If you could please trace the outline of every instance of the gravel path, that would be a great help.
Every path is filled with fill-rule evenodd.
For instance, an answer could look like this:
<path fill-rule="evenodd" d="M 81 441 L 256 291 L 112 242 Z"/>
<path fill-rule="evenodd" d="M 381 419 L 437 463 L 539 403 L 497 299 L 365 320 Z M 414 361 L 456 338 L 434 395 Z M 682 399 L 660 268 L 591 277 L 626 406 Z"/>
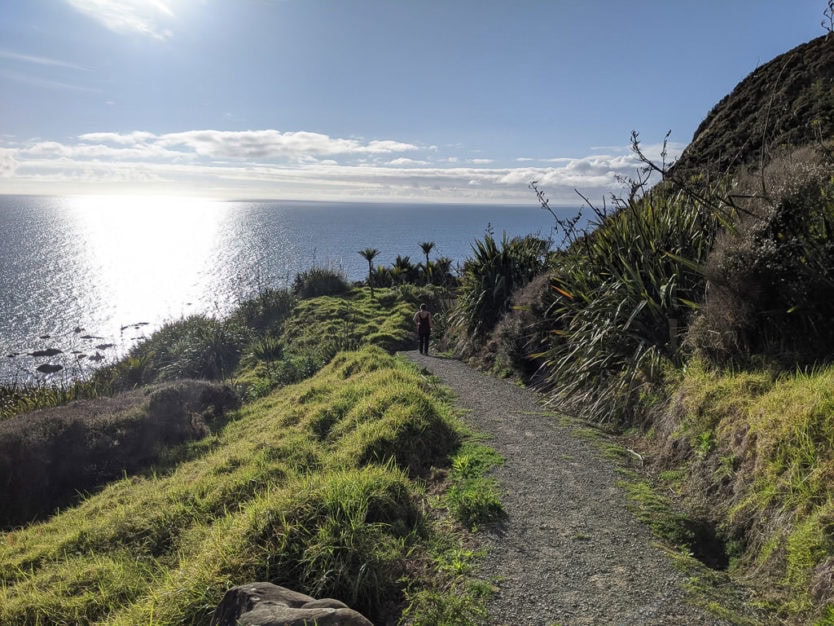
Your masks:
<path fill-rule="evenodd" d="M 487 553 L 479 575 L 496 583 L 498 590 L 489 603 L 490 625 L 574 625 L 585 624 L 628 625 L 728 624 L 685 602 L 684 577 L 658 546 L 650 531 L 627 510 L 623 491 L 615 485 L 618 478 L 611 462 L 601 457 L 592 444 L 571 434 L 572 429 L 544 410 L 534 392 L 480 373 L 457 360 L 421 355 L 415 351 L 401 353 L 434 374 L 457 395 L 459 407 L 471 411 L 463 418 L 478 431 L 491 437 L 488 443 L 504 456 L 505 464 L 493 471 L 502 488 L 502 501 L 508 516 L 504 526 L 482 532 Z"/>

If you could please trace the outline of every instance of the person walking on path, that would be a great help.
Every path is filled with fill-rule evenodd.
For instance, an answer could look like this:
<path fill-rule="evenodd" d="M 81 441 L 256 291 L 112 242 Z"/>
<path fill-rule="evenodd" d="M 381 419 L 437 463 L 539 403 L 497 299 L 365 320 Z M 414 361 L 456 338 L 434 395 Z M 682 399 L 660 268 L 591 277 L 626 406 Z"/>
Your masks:
<path fill-rule="evenodd" d="M 419 309 L 414 316 L 414 320 L 417 328 L 418 344 L 418 349 L 421 354 L 428 355 L 429 343 L 431 333 L 432 321 L 432 314 L 428 309 L 426 303 L 420 305 Z"/>

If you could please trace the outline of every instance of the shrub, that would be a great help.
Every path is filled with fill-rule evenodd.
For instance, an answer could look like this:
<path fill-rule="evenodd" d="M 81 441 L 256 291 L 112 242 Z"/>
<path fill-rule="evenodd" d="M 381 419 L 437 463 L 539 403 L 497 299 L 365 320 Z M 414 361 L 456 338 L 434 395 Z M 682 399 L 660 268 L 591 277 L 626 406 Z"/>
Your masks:
<path fill-rule="evenodd" d="M 281 323 L 291 314 L 297 298 L 287 289 L 265 289 L 253 298 L 240 303 L 232 314 L 230 320 L 259 333 L 278 333 Z"/>
<path fill-rule="evenodd" d="M 5 504 L 0 510 L 0 526 L 20 523 L 44 514 L 71 501 L 78 493 L 90 490 L 127 472 L 139 471 L 158 461 L 162 448 L 204 436 L 230 410 L 237 406 L 237 399 L 229 387 L 198 381 L 182 381 L 106 398 L 77 401 L 62 407 L 43 409 L 11 418 L 0 423 L 0 475 L 5 477 L 0 486 L 0 499 Z"/>
<path fill-rule="evenodd" d="M 703 307 L 688 336 L 689 343 L 705 358 L 717 364 L 744 364 L 759 355 L 791 367 L 796 363 L 809 363 L 830 357 L 834 343 L 834 244 L 831 236 L 834 228 L 834 183 L 811 170 L 804 176 L 794 168 L 787 168 L 795 173 L 789 184 L 771 183 L 772 191 L 784 194 L 771 201 L 761 202 L 736 218 L 733 229 L 726 232 L 718 240 L 705 269 L 709 284 Z M 784 173 L 768 173 L 767 178 L 779 178 Z"/>
<path fill-rule="evenodd" d="M 349 290 L 350 286 L 343 272 L 327 268 L 312 268 L 296 275 L 293 284 L 293 293 L 300 298 L 304 299 L 322 296 L 330 296 L 342 294 Z"/>
<path fill-rule="evenodd" d="M 533 236 L 509 239 L 504 235 L 500 247 L 491 235 L 486 235 L 483 241 L 476 241 L 472 246 L 474 256 L 464 263 L 458 299 L 450 318 L 450 324 L 457 339 L 457 352 L 466 355 L 471 354 L 483 341 L 498 321 L 510 308 L 513 290 L 528 282 L 544 269 L 549 242 Z"/>
<path fill-rule="evenodd" d="M 493 370 L 500 371 L 511 370 L 526 380 L 530 380 L 532 376 L 541 370 L 543 359 L 538 355 L 546 350 L 551 332 L 545 321 L 546 313 L 553 300 L 550 274 L 540 274 L 529 283 L 516 290 L 512 296 L 513 305 L 511 310 L 498 322 L 487 345 L 490 355 L 494 356 Z"/>
<path fill-rule="evenodd" d="M 662 376 L 664 362 L 679 362 L 679 337 L 686 324 L 691 302 L 699 300 L 703 291 L 704 279 L 697 266 L 706 259 L 715 235 L 718 220 L 703 205 L 682 194 L 651 193 L 640 200 L 632 199 L 615 213 L 603 218 L 594 232 L 577 240 L 553 267 L 552 281 L 554 302 L 547 312 L 546 319 L 552 333 L 552 340 L 544 355 L 553 385 L 553 398 L 582 417 L 598 421 L 618 422 L 632 420 L 640 399 Z"/>
<path fill-rule="evenodd" d="M 234 370 L 249 339 L 249 333 L 235 320 L 222 321 L 202 315 L 193 315 L 178 321 L 166 324 L 149 338 L 132 349 L 128 356 L 127 363 L 135 362 L 140 371 L 122 372 L 128 379 L 143 384 L 185 378 L 217 379 L 229 376 Z"/>

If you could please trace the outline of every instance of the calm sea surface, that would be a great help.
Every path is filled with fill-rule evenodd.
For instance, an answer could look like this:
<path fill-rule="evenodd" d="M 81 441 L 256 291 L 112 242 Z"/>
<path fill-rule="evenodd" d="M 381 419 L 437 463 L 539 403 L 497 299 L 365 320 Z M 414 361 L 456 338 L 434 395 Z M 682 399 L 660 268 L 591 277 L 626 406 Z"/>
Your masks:
<path fill-rule="evenodd" d="M 471 253 L 470 245 L 490 227 L 497 235 L 551 234 L 552 217 L 533 203 L 528 206 L 418 205 L 256 201 L 239 202 L 161 198 L 0 196 L 0 382 L 29 379 L 38 364 L 67 361 L 72 351 L 89 356 L 101 355 L 110 362 L 164 323 L 196 312 L 222 316 L 236 303 L 267 286 L 286 286 L 298 272 L 317 265 L 342 269 L 351 280 L 363 279 L 368 264 L 356 251 L 372 246 L 382 251 L 374 262 L 389 265 L 397 255 L 409 256 L 415 263 L 424 258 L 418 242 L 435 241 L 431 257 L 446 256 L 461 264 Z M 34 351 L 55 348 L 64 353 L 52 359 L 26 356 Z"/>

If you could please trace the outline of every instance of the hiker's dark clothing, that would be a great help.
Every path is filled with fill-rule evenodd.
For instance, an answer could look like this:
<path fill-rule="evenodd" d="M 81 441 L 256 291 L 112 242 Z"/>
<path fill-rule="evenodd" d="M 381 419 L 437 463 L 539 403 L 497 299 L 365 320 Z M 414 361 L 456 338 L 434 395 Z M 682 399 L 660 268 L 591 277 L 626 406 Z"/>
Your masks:
<path fill-rule="evenodd" d="M 417 324 L 418 346 L 419 352 L 427 356 L 431 330 L 431 313 L 426 310 L 420 310 L 415 315 L 415 320 Z"/>

